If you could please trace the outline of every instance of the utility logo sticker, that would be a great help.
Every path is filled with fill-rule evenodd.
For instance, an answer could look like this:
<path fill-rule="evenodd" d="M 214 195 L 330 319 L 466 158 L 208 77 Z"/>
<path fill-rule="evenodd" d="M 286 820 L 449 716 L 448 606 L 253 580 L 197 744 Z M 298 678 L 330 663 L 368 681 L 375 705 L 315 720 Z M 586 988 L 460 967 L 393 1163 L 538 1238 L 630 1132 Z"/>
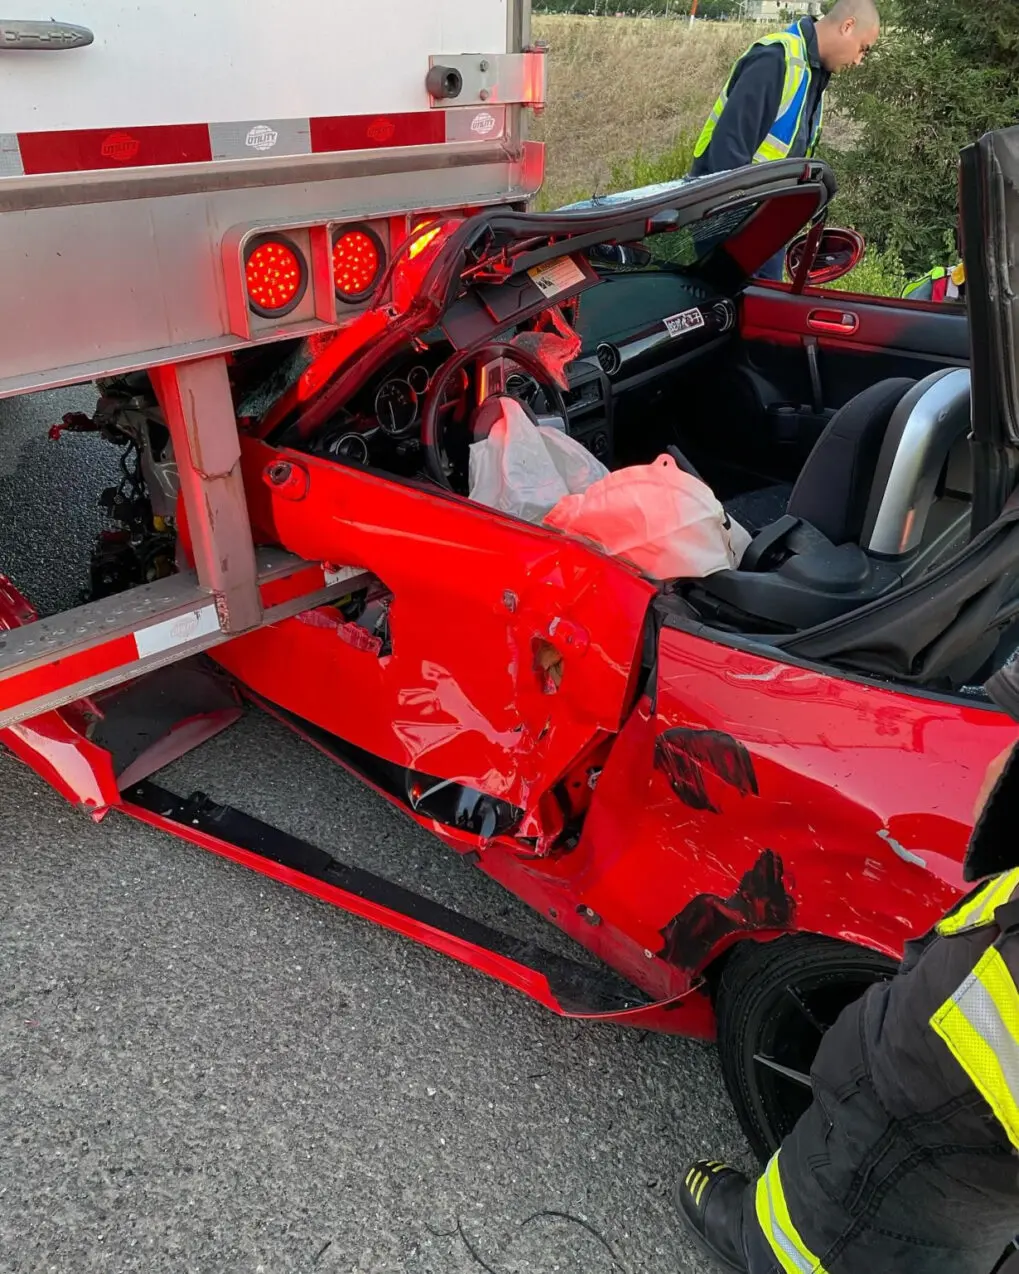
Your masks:
<path fill-rule="evenodd" d="M 106 158 L 123 163 L 129 162 L 137 156 L 140 148 L 140 141 L 126 132 L 118 131 L 110 134 L 105 138 L 101 146 L 101 154 Z"/>
<path fill-rule="evenodd" d="M 261 124 L 251 128 L 245 138 L 245 145 L 258 151 L 263 152 L 270 150 L 277 144 L 279 133 L 267 125 Z"/>
<path fill-rule="evenodd" d="M 396 124 L 390 119 L 378 119 L 369 126 L 366 131 L 369 139 L 378 144 L 385 143 L 393 137 L 396 131 Z"/>
<path fill-rule="evenodd" d="M 497 121 L 493 115 L 489 112 L 485 111 L 478 114 L 473 120 L 470 126 L 471 131 L 481 136 L 487 136 L 496 126 Z"/>

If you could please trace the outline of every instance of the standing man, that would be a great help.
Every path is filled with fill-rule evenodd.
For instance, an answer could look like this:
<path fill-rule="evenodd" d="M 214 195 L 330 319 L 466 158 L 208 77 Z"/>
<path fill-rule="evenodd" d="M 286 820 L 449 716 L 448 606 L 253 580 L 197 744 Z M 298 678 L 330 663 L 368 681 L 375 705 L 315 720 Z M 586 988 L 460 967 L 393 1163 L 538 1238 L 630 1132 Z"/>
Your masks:
<path fill-rule="evenodd" d="M 1019 751 L 1018 747 L 992 763 L 976 808 L 977 821 L 964 864 L 964 879 L 980 883 L 924 936 L 908 943 L 898 976 L 870 988 L 824 1036 L 811 1071 L 813 1102 L 754 1183 L 715 1160 L 691 1164 L 681 1182 L 678 1201 L 687 1225 L 723 1271 L 770 1274 L 990 1274 L 1019 1227 L 1019 842 Z M 1019 666 L 1018 661 L 995 673 L 986 688 L 992 700 L 1019 722 Z M 1000 1274 L 1016 1268 L 1010 1259 Z"/>
<path fill-rule="evenodd" d="M 753 163 L 812 156 L 817 145 L 823 123 L 824 95 L 832 74 L 861 63 L 879 37 L 880 23 L 874 0 L 837 0 L 829 12 L 818 20 L 804 16 L 784 31 L 757 40 L 736 63 L 711 112 L 695 148 L 691 177 L 727 171 Z M 782 280 L 783 254 L 779 254 L 759 270 L 760 277 Z"/>

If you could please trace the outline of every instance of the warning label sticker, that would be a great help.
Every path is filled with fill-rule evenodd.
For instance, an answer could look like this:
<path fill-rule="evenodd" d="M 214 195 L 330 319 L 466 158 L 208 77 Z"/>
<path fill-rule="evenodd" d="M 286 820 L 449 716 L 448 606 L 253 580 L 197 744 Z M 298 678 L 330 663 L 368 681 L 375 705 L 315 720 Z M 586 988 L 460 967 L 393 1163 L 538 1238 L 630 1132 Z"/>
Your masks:
<path fill-rule="evenodd" d="M 579 266 L 569 257 L 562 257 L 546 264 L 534 267 L 528 271 L 528 275 L 546 298 L 552 299 L 565 293 L 585 281 L 586 276 Z"/>
<path fill-rule="evenodd" d="M 664 319 L 664 323 L 670 336 L 675 337 L 686 331 L 704 327 L 705 321 L 702 313 L 699 308 L 694 308 Z"/>

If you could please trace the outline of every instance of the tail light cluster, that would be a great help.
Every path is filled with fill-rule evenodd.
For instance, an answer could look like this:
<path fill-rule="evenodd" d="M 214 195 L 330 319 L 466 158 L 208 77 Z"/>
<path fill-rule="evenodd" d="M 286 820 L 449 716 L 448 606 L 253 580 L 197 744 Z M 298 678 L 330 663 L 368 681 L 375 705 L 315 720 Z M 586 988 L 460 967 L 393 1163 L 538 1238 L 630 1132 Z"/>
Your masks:
<path fill-rule="evenodd" d="M 231 331 L 247 340 L 279 328 L 310 328 L 322 323 L 332 326 L 370 303 L 386 273 L 389 256 L 389 223 L 384 221 L 319 225 L 293 225 L 271 230 L 239 227 L 225 237 L 224 252 Z"/>

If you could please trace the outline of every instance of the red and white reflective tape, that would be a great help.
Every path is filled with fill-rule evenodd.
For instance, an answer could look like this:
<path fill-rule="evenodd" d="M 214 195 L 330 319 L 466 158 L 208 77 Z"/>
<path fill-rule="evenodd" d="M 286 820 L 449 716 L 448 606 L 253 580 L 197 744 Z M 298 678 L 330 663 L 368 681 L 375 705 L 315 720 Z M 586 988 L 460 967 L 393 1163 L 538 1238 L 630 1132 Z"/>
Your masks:
<path fill-rule="evenodd" d="M 204 163 L 251 158 L 321 154 L 496 140 L 506 135 L 506 106 L 491 106 L 392 114 L 210 123 L 12 133 L 0 133 L 0 177 Z"/>
<path fill-rule="evenodd" d="M 230 637 L 221 631 L 216 604 L 210 600 L 196 607 L 68 653 L 57 654 L 44 663 L 0 677 L 0 713 L 71 688 L 78 688 L 102 678 L 105 685 L 139 674 L 135 664 L 178 648 L 185 650 L 206 648 Z M 260 583 L 261 604 L 265 610 L 297 601 L 366 574 L 360 567 L 311 562 L 301 564 L 295 571 Z M 14 631 L 23 626 L 15 623 Z"/>

